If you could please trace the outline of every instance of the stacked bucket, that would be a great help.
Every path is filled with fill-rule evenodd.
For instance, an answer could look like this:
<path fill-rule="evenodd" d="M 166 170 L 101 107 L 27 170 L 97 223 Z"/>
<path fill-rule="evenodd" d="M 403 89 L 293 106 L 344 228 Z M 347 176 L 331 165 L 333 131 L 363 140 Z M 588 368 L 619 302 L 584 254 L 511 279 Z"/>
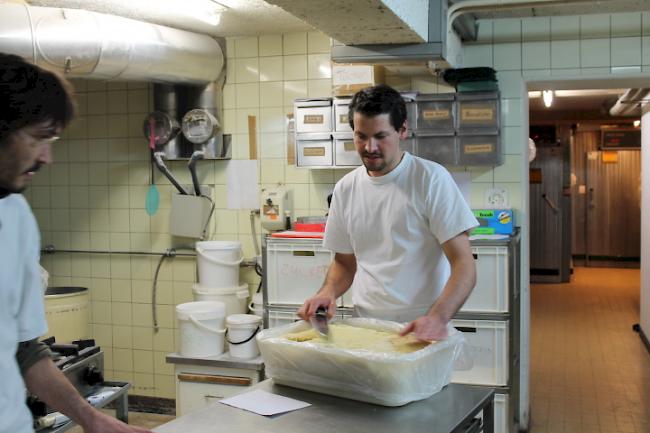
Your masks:
<path fill-rule="evenodd" d="M 255 337 L 261 326 L 261 317 L 245 314 L 248 306 L 248 285 L 239 283 L 239 268 L 243 258 L 240 241 L 205 241 L 196 243 L 198 275 L 198 281 L 193 288 L 195 302 L 178 305 L 176 308 L 181 336 L 180 354 L 189 357 L 206 357 L 222 355 L 225 343 L 228 342 L 230 356 L 237 358 L 254 358 L 259 354 Z"/>

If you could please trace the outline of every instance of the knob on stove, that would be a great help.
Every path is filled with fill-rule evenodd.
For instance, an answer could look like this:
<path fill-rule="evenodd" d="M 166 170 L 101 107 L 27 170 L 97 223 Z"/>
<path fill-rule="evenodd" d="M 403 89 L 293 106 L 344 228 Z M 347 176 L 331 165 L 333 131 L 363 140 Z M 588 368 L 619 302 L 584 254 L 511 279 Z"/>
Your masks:
<path fill-rule="evenodd" d="M 103 374 L 98 367 L 94 365 L 89 365 L 84 374 L 83 379 L 87 384 L 93 386 L 100 383 L 104 382 L 104 378 Z"/>

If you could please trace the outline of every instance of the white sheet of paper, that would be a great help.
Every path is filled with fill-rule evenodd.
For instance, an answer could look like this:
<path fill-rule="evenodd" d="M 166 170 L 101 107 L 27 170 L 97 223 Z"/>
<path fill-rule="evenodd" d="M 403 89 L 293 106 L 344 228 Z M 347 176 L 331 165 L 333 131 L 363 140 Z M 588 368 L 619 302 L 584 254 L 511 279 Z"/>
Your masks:
<path fill-rule="evenodd" d="M 257 160 L 232 160 L 228 163 L 227 172 L 227 209 L 257 209 L 260 207 L 259 198 L 259 188 L 258 165 Z"/>
<path fill-rule="evenodd" d="M 459 188 L 465 200 L 468 204 L 470 203 L 471 181 L 471 176 L 469 172 L 451 172 L 452 177 Z"/>
<path fill-rule="evenodd" d="M 239 408 L 262 415 L 268 416 L 292 411 L 310 406 L 311 404 L 301 401 L 259 390 L 255 390 L 250 392 L 241 394 L 228 398 L 220 400 L 220 403 Z"/>

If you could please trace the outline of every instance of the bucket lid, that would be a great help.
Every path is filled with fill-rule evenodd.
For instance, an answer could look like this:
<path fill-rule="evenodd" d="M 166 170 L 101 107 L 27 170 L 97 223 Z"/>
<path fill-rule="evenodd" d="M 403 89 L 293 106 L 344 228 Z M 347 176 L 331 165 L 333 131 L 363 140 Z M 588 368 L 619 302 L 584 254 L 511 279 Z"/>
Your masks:
<path fill-rule="evenodd" d="M 262 319 L 262 318 L 256 315 L 244 314 L 233 314 L 226 317 L 226 326 L 258 326 Z"/>
<path fill-rule="evenodd" d="M 46 296 L 65 295 L 76 295 L 88 291 L 88 288 L 82 287 L 62 286 L 60 287 L 47 287 L 45 294 Z"/>
<path fill-rule="evenodd" d="M 241 241 L 200 241 L 196 243 L 196 249 L 207 250 L 241 250 Z"/>
<path fill-rule="evenodd" d="M 193 291 L 199 294 L 222 295 L 228 295 L 239 294 L 239 292 L 246 291 L 246 295 L 248 295 L 248 283 L 243 283 L 237 287 L 215 288 L 200 285 L 198 282 L 193 285 Z"/>
<path fill-rule="evenodd" d="M 205 320 L 221 318 L 225 317 L 225 309 L 226 311 L 225 303 L 218 301 L 197 301 L 180 304 L 176 306 L 177 319 L 182 320 L 189 320 L 190 316 L 198 320 Z"/>

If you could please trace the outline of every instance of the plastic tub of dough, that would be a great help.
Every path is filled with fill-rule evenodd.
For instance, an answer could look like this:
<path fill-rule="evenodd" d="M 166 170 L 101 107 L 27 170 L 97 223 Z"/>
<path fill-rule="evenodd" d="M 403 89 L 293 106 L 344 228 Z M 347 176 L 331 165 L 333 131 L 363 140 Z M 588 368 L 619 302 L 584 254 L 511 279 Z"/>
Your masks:
<path fill-rule="evenodd" d="M 256 338 L 265 364 L 265 373 L 277 383 L 316 392 L 387 406 L 399 406 L 429 397 L 439 391 L 450 382 L 454 361 L 460 358 L 464 339 L 461 333 L 449 326 L 449 337 L 445 340 L 433 343 L 411 353 L 401 353 L 394 351 L 378 351 L 361 348 L 344 349 L 331 342 L 319 340 L 297 342 L 288 339 L 287 335 L 309 330 L 311 325 L 302 321 L 262 331 Z M 397 333 L 404 325 L 399 323 L 362 318 L 349 318 L 334 323 Z"/>

